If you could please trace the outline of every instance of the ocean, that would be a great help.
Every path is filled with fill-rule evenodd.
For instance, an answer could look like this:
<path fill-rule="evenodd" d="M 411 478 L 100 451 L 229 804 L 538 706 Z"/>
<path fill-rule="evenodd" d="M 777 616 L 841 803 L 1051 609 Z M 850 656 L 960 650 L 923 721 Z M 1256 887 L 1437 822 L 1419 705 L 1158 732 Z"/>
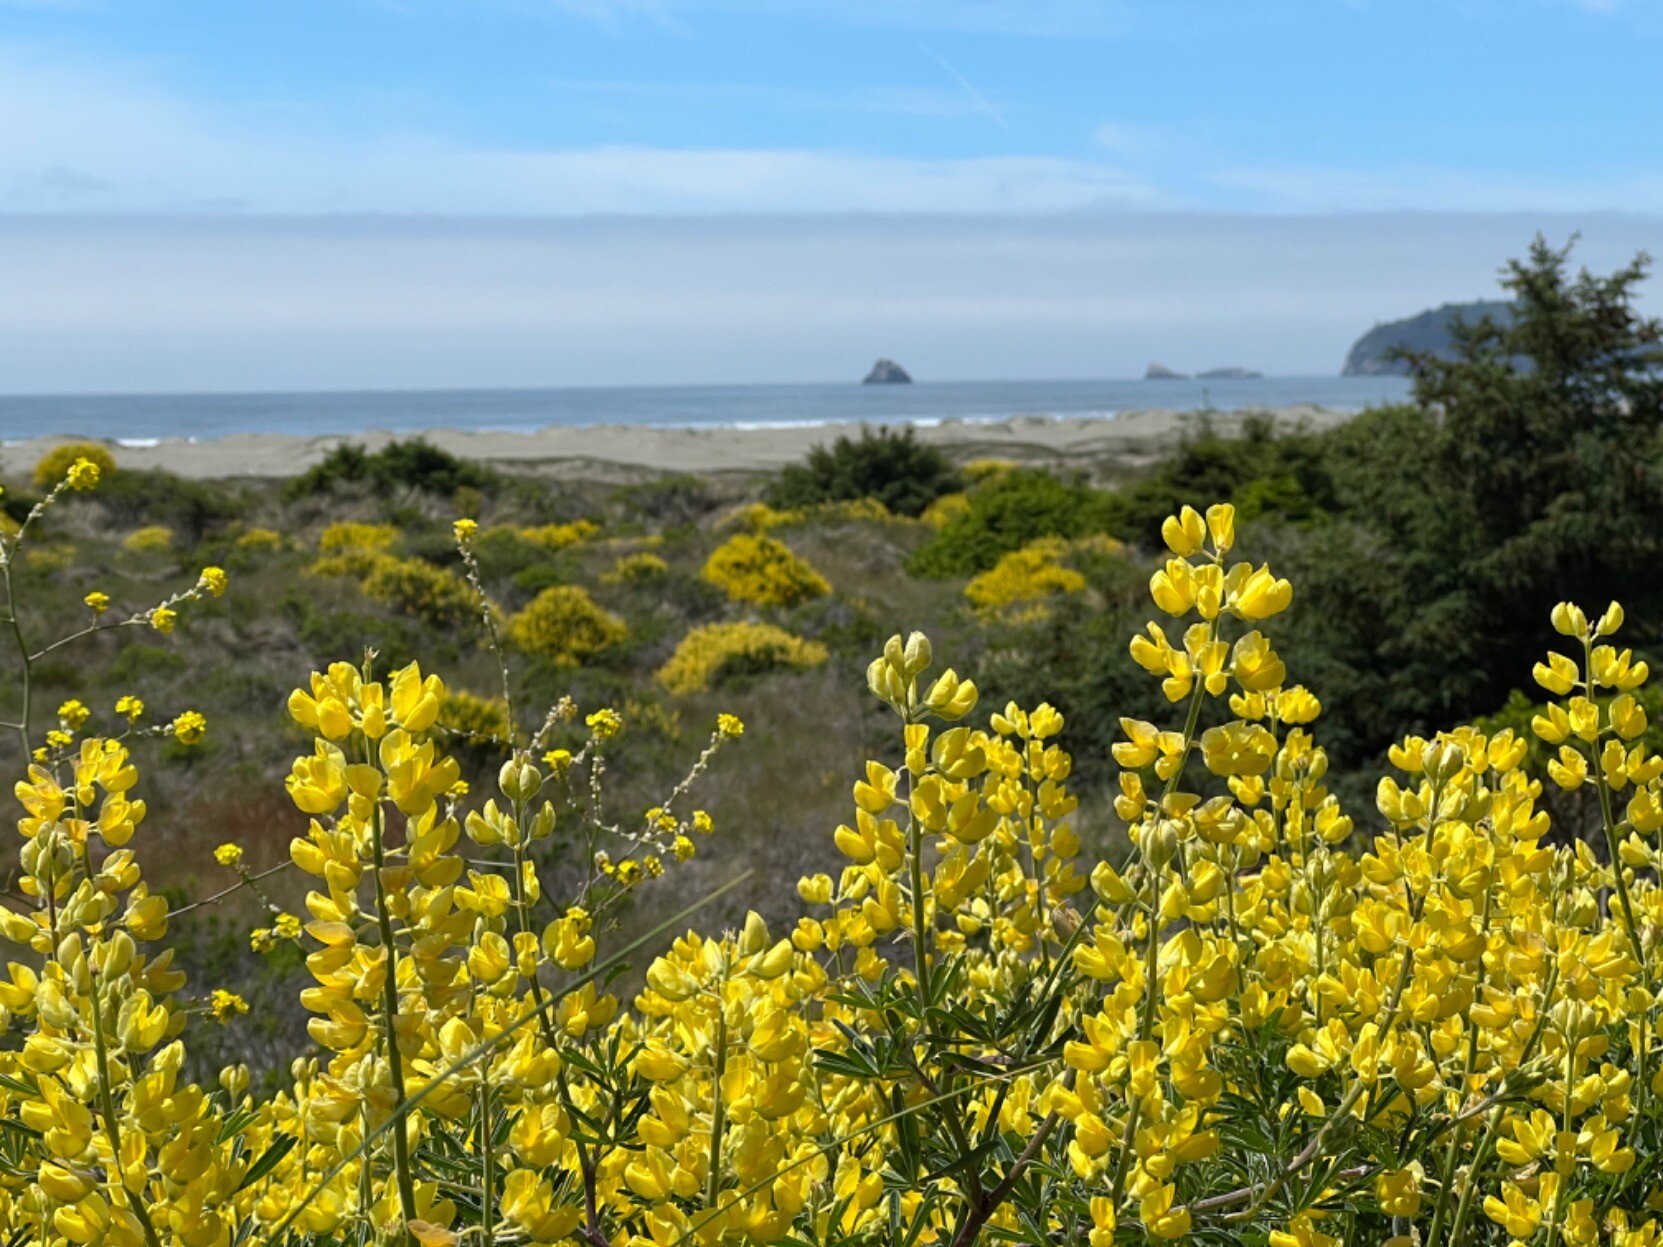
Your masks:
<path fill-rule="evenodd" d="M 239 433 L 341 436 L 376 429 L 411 435 L 429 429 L 529 431 L 549 426 L 629 425 L 671 427 L 767 428 L 849 422 L 884 424 L 1000 421 L 1014 416 L 1111 417 L 1120 412 L 1160 408 L 1176 410 L 1274 408 L 1311 404 L 1347 411 L 1398 401 L 1409 392 L 1403 377 L 1325 377 L 1196 380 L 1008 381 L 925 382 L 908 385 L 827 384 L 201 394 L 0 396 L 0 440 L 13 441 L 47 435 L 74 435 L 142 446 L 165 438 L 212 439 Z"/>

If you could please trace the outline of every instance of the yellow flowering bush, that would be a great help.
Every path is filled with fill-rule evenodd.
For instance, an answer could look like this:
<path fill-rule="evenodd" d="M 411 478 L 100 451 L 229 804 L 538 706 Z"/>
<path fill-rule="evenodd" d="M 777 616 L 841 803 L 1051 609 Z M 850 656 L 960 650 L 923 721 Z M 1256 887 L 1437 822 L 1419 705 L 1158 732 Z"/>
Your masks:
<path fill-rule="evenodd" d="M 341 521 L 326 528 L 319 540 L 320 557 L 308 568 L 311 575 L 330 577 L 352 577 L 365 596 L 439 627 L 462 627 L 478 616 L 482 608 L 476 590 L 466 576 L 416 557 L 401 557 L 389 551 L 400 535 L 394 526 Z"/>
<path fill-rule="evenodd" d="M 764 533 L 772 528 L 802 523 L 807 513 L 801 508 L 778 509 L 758 500 L 741 506 L 719 519 L 718 528 L 726 530 L 737 529 L 755 533 Z"/>
<path fill-rule="evenodd" d="M 591 520 L 584 519 L 568 523 L 514 528 L 509 530 L 522 539 L 548 552 L 558 552 L 586 540 L 600 530 L 600 526 Z"/>
<path fill-rule="evenodd" d="M 477 616 L 480 609 L 474 591 L 464 577 L 449 569 L 438 567 L 419 558 L 400 558 L 378 554 L 360 580 L 360 587 L 366 596 L 440 627 L 462 626 Z"/>
<path fill-rule="evenodd" d="M 233 543 L 236 549 L 253 553 L 271 553 L 283 549 L 284 540 L 281 534 L 274 530 L 262 527 L 251 527 L 239 534 Z"/>
<path fill-rule="evenodd" d="M 396 525 L 343 521 L 330 524 L 320 535 L 318 544 L 321 554 L 332 554 L 355 551 L 373 553 L 387 550 L 398 541 L 399 533 Z"/>
<path fill-rule="evenodd" d="M 668 573 L 668 564 L 662 557 L 649 551 L 638 551 L 620 556 L 609 570 L 601 575 L 601 582 L 605 584 L 642 584 L 661 578 Z"/>
<path fill-rule="evenodd" d="M 511 743 L 512 730 L 508 703 L 504 697 L 485 697 L 460 689 L 450 689 L 440 704 L 437 722 L 441 728 L 467 741 L 503 745 Z"/>
<path fill-rule="evenodd" d="M 742 532 L 731 537 L 712 552 L 700 573 L 704 579 L 724 591 L 730 599 L 766 606 L 791 606 L 830 593 L 830 586 L 814 568 L 782 542 L 764 535 Z"/>
<path fill-rule="evenodd" d="M 1068 552 L 1068 543 L 1062 538 L 1044 538 L 1004 555 L 992 568 L 972 578 L 965 587 L 965 595 L 973 607 L 985 613 L 998 613 L 1014 607 L 1032 608 L 1052 596 L 1081 592 L 1086 586 L 1085 576 L 1060 562 Z"/>
<path fill-rule="evenodd" d="M 760 673 L 779 668 L 806 670 L 823 664 L 829 655 L 825 645 L 797 637 L 774 624 L 754 621 L 715 622 L 694 628 L 681 641 L 655 678 L 671 693 L 684 694 L 705 690 L 725 675 Z"/>
<path fill-rule="evenodd" d="M 943 529 L 955 516 L 970 513 L 971 505 L 968 494 L 963 492 L 953 492 L 942 496 L 933 501 L 921 514 L 920 519 L 927 525 L 938 530 Z"/>
<path fill-rule="evenodd" d="M 144 553 L 166 552 L 172 548 L 174 535 L 169 527 L 158 525 L 150 525 L 139 528 L 128 535 L 122 542 L 123 548 L 131 552 Z"/>
<path fill-rule="evenodd" d="M 821 503 L 814 508 L 814 514 L 825 518 L 849 521 L 865 521 L 880 522 L 898 518 L 880 499 L 868 496 L 860 498 Z"/>
<path fill-rule="evenodd" d="M 558 665 L 573 665 L 624 640 L 629 632 L 622 619 L 596 604 L 586 590 L 579 586 L 560 585 L 544 589 L 528 605 L 509 620 L 508 635 L 515 646 L 525 652 L 551 660 Z"/>
<path fill-rule="evenodd" d="M 116 461 L 109 448 L 101 442 L 75 441 L 60 444 L 45 453 L 35 465 L 32 475 L 35 486 L 42 489 L 52 489 L 65 479 L 73 466 L 79 461 L 90 463 L 105 477 L 116 472 Z"/>
<path fill-rule="evenodd" d="M 891 638 L 866 675 L 893 731 L 850 788 L 849 818 L 827 836 L 841 867 L 800 880 L 801 917 L 777 931 L 755 914 L 719 936 L 688 928 L 651 959 L 632 1001 L 618 994 L 607 918 L 715 830 L 687 793 L 718 750 L 742 741 L 743 724 L 723 715 L 684 781 L 638 819 L 607 814 L 596 795 L 623 715 L 559 703 L 525 745 L 507 750 L 492 793 L 466 793 L 440 723 L 450 693 L 435 674 L 338 663 L 312 675 L 287 706 L 311 741 L 284 785 L 307 822 L 290 855 L 311 883 L 305 919 L 282 913 L 253 943 L 302 942 L 311 1037 L 277 1095 L 254 1097 L 239 1066 L 206 1087 L 189 1079 L 184 1023 L 192 1010 L 235 1026 L 247 1003 L 221 986 L 185 984 L 166 951 L 170 904 L 141 878 L 148 820 L 124 731 L 104 737 L 80 702 L 59 706 L 59 740 L 21 778 L 17 883 L 0 916 L 10 962 L 0 988 L 0 1223 L 16 1243 L 215 1247 L 237 1244 L 585 1244 L 590 1247 L 1229 1243 L 1329 1247 L 1352 1243 L 1646 1247 L 1659 1241 L 1663 1071 L 1655 981 L 1663 919 L 1663 759 L 1644 744 L 1646 665 L 1622 644 L 1623 610 L 1559 605 L 1548 622 L 1563 640 L 1535 672 L 1548 697 L 1530 729 L 1553 749 L 1544 782 L 1595 793 L 1602 818 L 1594 843 L 1555 832 L 1522 735 L 1463 727 L 1398 742 L 1370 810 L 1347 813 L 1326 786 L 1318 698 L 1294 683 L 1269 633 L 1294 591 L 1269 568 L 1236 559 L 1232 509 L 1173 515 L 1149 590 L 1161 617 L 1130 643 L 1171 714 L 1121 723 L 1115 809 L 1130 831 L 1126 861 L 1082 862 L 1063 716 L 1047 705 L 979 713 L 976 685 L 940 665 L 923 635 Z M 580 854 L 557 894 L 545 863 L 555 845 Z M 549 733 L 582 720 L 582 745 L 552 748 Z M 0 544 L 5 587 L 17 543 Z"/>

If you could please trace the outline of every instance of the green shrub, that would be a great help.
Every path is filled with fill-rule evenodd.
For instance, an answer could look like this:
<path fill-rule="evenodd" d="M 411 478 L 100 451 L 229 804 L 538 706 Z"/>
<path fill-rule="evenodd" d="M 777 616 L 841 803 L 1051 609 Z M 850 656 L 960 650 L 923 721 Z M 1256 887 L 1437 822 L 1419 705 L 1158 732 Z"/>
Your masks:
<path fill-rule="evenodd" d="M 546 589 L 567 583 L 568 579 L 556 565 L 546 562 L 540 562 L 523 568 L 512 575 L 512 581 L 516 588 L 526 594 L 534 596 Z"/>
<path fill-rule="evenodd" d="M 1297 523 L 1310 523 L 1341 507 L 1325 438 L 1302 429 L 1280 430 L 1269 415 L 1244 419 L 1238 436 L 1224 436 L 1208 423 L 1182 437 L 1173 453 L 1145 475 L 1120 490 L 1124 535 L 1148 548 L 1159 548 L 1161 521 L 1185 506 L 1220 498 L 1232 500 L 1242 520 L 1273 516 Z"/>
<path fill-rule="evenodd" d="M 613 495 L 614 502 L 639 519 L 665 527 L 690 523 L 707 514 L 718 505 L 708 485 L 698 477 L 682 474 L 662 476 L 652 481 L 620 487 Z"/>
<path fill-rule="evenodd" d="M 421 439 L 390 443 L 380 451 L 367 453 L 362 446 L 343 442 L 284 489 L 286 499 L 294 500 L 328 492 L 345 483 L 362 485 L 379 494 L 385 495 L 409 489 L 447 497 L 466 487 L 483 493 L 497 481 L 497 474 L 481 465 L 461 459 Z"/>
<path fill-rule="evenodd" d="M 919 443 L 911 426 L 896 434 L 887 428 L 864 429 L 858 441 L 842 435 L 829 448 L 819 444 L 810 451 L 806 464 L 787 466 L 765 494 L 767 503 L 778 510 L 797 509 L 823 503 L 875 499 L 891 513 L 918 517 L 935 499 L 962 488 L 963 481 L 942 450 Z"/>
<path fill-rule="evenodd" d="M 908 567 L 915 575 L 934 578 L 970 575 L 990 569 L 1005 555 L 1047 537 L 1078 538 L 1092 533 L 1114 532 L 1123 514 L 1117 496 L 1075 480 L 1065 480 L 1044 469 L 1014 469 L 992 478 L 969 495 L 969 507 L 950 515 L 936 534 L 913 554 Z"/>
<path fill-rule="evenodd" d="M 107 514 L 111 528 L 156 525 L 173 529 L 180 545 L 192 546 L 214 527 L 243 518 L 246 508 L 235 492 L 220 484 L 185 479 L 164 471 L 123 469 L 101 483 L 96 498 Z"/>

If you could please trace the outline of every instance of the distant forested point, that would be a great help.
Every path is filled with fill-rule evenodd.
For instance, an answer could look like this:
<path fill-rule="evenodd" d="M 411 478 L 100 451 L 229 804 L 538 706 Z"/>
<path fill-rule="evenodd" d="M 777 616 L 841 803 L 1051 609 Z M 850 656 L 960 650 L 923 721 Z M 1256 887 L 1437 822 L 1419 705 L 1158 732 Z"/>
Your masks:
<path fill-rule="evenodd" d="M 1424 353 L 1447 359 L 1456 355 L 1451 325 L 1458 320 L 1473 324 L 1488 316 L 1503 324 L 1511 322 L 1512 304 L 1504 301 L 1474 301 L 1462 303 L 1449 303 L 1404 319 L 1380 323 L 1357 340 L 1348 354 L 1341 372 L 1347 376 L 1411 375 L 1410 363 L 1397 352 Z"/>

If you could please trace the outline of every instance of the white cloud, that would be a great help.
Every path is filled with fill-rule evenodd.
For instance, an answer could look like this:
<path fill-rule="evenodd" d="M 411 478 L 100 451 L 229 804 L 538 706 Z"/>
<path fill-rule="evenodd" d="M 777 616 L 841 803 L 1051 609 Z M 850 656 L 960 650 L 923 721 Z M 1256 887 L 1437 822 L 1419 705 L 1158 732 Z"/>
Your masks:
<path fill-rule="evenodd" d="M 1549 178 L 1500 172 L 1478 172 L 1434 166 L 1363 169 L 1320 166 L 1229 168 L 1199 174 L 1201 182 L 1228 192 L 1241 208 L 1252 211 L 1293 212 L 1397 211 L 1430 209 L 1479 212 L 1663 211 L 1663 167 L 1618 175 Z"/>
<path fill-rule="evenodd" d="M 440 136 L 395 133 L 349 138 L 322 126 L 306 127 L 304 110 L 226 114 L 182 101 L 129 65 L 67 61 L 33 49 L 0 46 L 0 211 L 129 211 L 422 212 L 464 214 L 699 213 L 788 211 L 901 212 L 1051 211 L 1152 201 L 1152 188 L 1104 162 L 1049 156 L 1003 156 L 933 159 L 821 150 L 675 149 L 631 146 L 546 150 L 475 147 Z M 868 106 L 942 108 L 939 95 L 868 97 Z M 964 100 L 975 111 L 986 101 Z"/>

